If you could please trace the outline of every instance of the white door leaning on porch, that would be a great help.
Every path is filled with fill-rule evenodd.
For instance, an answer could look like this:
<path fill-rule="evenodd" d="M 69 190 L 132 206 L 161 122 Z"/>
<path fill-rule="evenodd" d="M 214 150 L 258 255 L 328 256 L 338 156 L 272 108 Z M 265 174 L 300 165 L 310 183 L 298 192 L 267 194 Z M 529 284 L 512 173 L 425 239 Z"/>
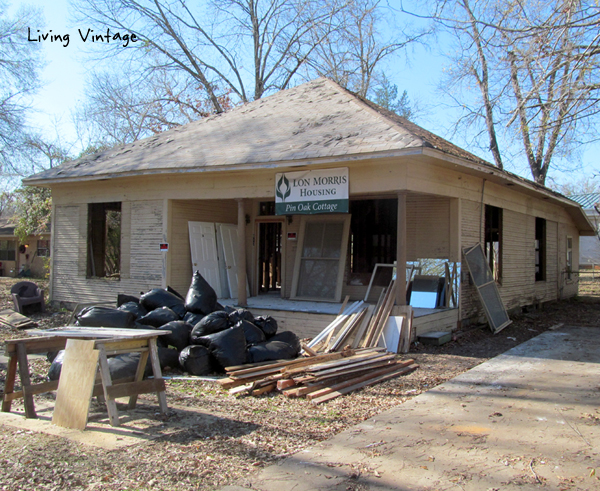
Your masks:
<path fill-rule="evenodd" d="M 238 273 L 238 242 L 237 225 L 231 224 L 204 222 L 193 222 L 188 222 L 193 272 L 198 271 L 213 288 L 220 298 L 225 298 L 229 296 L 234 299 L 237 295 Z"/>
<path fill-rule="evenodd" d="M 188 222 L 192 265 L 193 272 L 199 271 L 204 278 L 212 287 L 218 296 L 222 296 L 220 268 L 215 227 L 215 223 L 207 222 L 192 222 Z"/>

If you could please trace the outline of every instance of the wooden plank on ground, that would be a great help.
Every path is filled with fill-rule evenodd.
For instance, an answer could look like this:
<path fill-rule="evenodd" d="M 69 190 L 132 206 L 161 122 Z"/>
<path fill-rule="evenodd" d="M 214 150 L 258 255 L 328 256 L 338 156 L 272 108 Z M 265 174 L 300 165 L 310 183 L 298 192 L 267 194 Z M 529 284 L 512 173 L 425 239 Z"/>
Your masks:
<path fill-rule="evenodd" d="M 27 317 L 11 309 L 6 309 L 1 311 L 0 312 L 0 324 L 10 328 L 21 329 L 38 326 L 36 325 L 38 324 Z"/>
<path fill-rule="evenodd" d="M 328 387 L 314 393 L 308 395 L 309 399 L 317 398 L 333 392 L 338 391 L 344 388 L 358 384 L 388 373 L 396 371 L 407 366 L 406 362 L 399 362 L 370 372 L 364 375 L 356 377 L 338 384 L 328 386 Z M 410 366 L 411 363 L 407 364 Z"/>
<path fill-rule="evenodd" d="M 94 348 L 95 340 L 85 340 L 69 339 L 66 344 L 65 353 L 58 388 L 55 407 L 52 420 L 53 424 L 68 428 L 84 430 L 86 426 L 91 398 L 98 365 L 99 351 Z"/>
<path fill-rule="evenodd" d="M 419 367 L 415 364 L 410 366 L 402 368 L 390 373 L 378 376 L 351 386 L 345 387 L 319 397 L 313 398 L 311 402 L 316 405 L 333 399 L 345 394 L 373 384 L 385 381 L 403 374 L 408 373 Z"/>

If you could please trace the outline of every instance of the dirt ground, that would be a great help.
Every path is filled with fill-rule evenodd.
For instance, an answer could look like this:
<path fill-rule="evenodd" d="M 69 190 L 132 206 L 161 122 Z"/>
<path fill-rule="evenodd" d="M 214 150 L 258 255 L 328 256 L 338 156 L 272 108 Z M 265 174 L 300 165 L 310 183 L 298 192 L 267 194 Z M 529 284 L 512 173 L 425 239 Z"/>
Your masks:
<path fill-rule="evenodd" d="M 581 278 L 579 297 L 545 306 L 543 310 L 519 314 L 511 325 L 495 336 L 488 328 L 472 328 L 456 333 L 452 342 L 440 347 L 413 345 L 410 353 L 401 358 L 414 358 L 421 368 L 409 374 L 337 399 L 316 407 L 304 399 L 288 399 L 278 393 L 255 397 L 233 397 L 223 391 L 214 382 L 167 380 L 167 397 L 172 413 L 165 418 L 149 409 L 148 416 L 157 425 L 166 426 L 178 419 L 178 410 L 192 409 L 211 414 L 211 418 L 198 418 L 198 422 L 154 440 L 112 450 L 89 446 L 51 435 L 0 424 L 0 490 L 173 490 L 207 490 L 234 483 L 244 484 L 244 479 L 262 467 L 328 438 L 347 428 L 405 401 L 559 324 L 597 326 L 600 320 L 600 273 L 594 278 Z M 66 324 L 70 313 L 50 310 L 44 314 L 32 314 L 42 329 Z M 0 310 L 11 307 L 9 288 L 16 280 L 0 278 Z M 32 363 L 32 381 L 44 381 L 49 365 L 45 360 L 39 359 Z M 0 328 L 0 341 L 25 336 L 23 332 Z M 142 407 L 155 407 L 155 398 L 141 396 Z M 4 385 L 6 366 L 0 363 L 0 388 Z M 39 396 L 39 403 L 52 402 L 52 395 Z"/>

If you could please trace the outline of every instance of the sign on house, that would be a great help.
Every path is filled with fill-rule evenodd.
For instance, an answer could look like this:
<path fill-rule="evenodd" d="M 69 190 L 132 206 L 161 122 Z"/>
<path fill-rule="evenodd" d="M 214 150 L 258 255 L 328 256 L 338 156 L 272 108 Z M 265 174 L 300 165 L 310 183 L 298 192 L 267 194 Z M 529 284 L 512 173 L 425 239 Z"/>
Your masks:
<path fill-rule="evenodd" d="M 308 214 L 335 213 L 347 213 L 349 208 L 349 177 L 348 168 L 292 172 L 276 174 L 275 183 L 275 206 L 277 215 Z"/>

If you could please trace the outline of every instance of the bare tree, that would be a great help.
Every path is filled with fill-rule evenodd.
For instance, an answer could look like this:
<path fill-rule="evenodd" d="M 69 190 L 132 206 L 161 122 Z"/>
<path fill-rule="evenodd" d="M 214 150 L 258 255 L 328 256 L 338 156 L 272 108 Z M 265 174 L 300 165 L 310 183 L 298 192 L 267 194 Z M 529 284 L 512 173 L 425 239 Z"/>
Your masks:
<path fill-rule="evenodd" d="M 29 102 L 29 97 L 39 86 L 39 71 L 41 67 L 41 53 L 38 43 L 31 43 L 27 41 L 27 26 L 35 23 L 39 25 L 40 13 L 36 9 L 21 7 L 13 17 L 9 17 L 7 3 L 0 0 L 0 176 L 5 179 L 23 174 L 19 165 L 22 161 L 19 154 L 27 135 L 26 120 Z"/>
<path fill-rule="evenodd" d="M 599 41 L 600 11 L 596 5 L 579 0 L 460 0 L 452 3 L 440 0 L 433 3 L 437 9 L 432 16 L 453 35 L 456 43 L 452 67 L 443 83 L 445 90 L 465 112 L 458 124 L 473 130 L 482 122 L 490 151 L 497 166 L 503 168 L 503 160 L 514 148 L 512 141 L 520 141 L 520 154 L 524 156 L 535 181 L 544 185 L 549 170 L 558 160 L 568 158 L 575 148 L 586 141 L 582 136 L 582 129 L 592 130 L 590 123 L 598 113 L 599 74 L 598 63 L 600 54 Z M 475 101 L 470 87 L 474 84 L 478 88 L 479 96 Z M 498 128 L 506 129 L 502 143 L 498 135 Z"/>
<path fill-rule="evenodd" d="M 165 70 L 156 69 L 138 74 L 128 70 L 129 76 L 119 73 L 100 72 L 92 75 L 88 84 L 86 101 L 77 111 L 74 116 L 80 140 L 85 141 L 97 148 L 110 146 L 121 143 L 129 143 L 150 135 L 196 120 L 213 112 L 211 100 L 201 86 L 193 80 Z M 232 107 L 228 94 L 224 93 L 219 99 L 220 106 L 225 109 Z"/>
<path fill-rule="evenodd" d="M 324 34 L 317 29 L 314 36 L 325 40 L 318 43 L 314 53 L 309 61 L 311 67 L 320 75 L 325 76 L 363 97 L 370 96 L 375 88 L 380 87 L 385 78 L 382 66 L 389 57 L 425 36 L 430 32 L 423 29 L 413 32 L 406 26 L 399 30 L 388 21 L 397 17 L 381 0 L 351 0 L 345 8 L 339 12 L 336 28 Z"/>
<path fill-rule="evenodd" d="M 286 88 L 316 47 L 331 30 L 336 15 L 340 8 L 334 0 L 216 0 L 192 3 L 185 0 L 76 0 L 74 4 L 81 18 L 105 27 L 134 33 L 143 41 L 141 49 L 133 50 L 133 54 L 148 61 L 147 54 L 152 53 L 151 67 L 175 71 L 185 74 L 204 89 L 215 112 L 223 112 L 223 107 L 219 97 L 229 93 L 243 102 L 260 98 L 266 93 Z M 315 26 L 319 26 L 320 35 L 314 36 Z"/>

